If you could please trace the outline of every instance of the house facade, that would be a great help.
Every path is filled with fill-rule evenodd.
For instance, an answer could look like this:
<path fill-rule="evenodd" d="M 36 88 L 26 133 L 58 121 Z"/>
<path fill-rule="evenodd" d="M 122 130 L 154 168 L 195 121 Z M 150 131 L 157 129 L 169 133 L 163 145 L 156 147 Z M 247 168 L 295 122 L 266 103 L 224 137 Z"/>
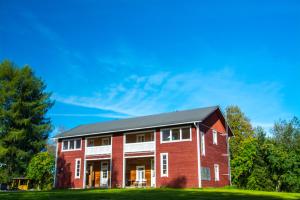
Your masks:
<path fill-rule="evenodd" d="M 232 134 L 219 107 L 211 107 L 146 116 L 79 126 L 60 134 L 55 137 L 57 143 L 55 171 L 55 188 L 110 188 L 133 187 L 171 187 L 188 188 L 211 187 L 222 187 L 230 184 L 229 138 Z"/>

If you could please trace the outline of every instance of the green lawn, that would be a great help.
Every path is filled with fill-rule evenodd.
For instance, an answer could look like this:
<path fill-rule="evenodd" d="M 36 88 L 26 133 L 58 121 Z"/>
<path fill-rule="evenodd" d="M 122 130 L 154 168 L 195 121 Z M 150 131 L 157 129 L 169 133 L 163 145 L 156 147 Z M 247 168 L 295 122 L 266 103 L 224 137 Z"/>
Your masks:
<path fill-rule="evenodd" d="M 36 192 L 0 192 L 0 200 L 15 200 L 19 199 L 30 200 L 76 200 L 132 200 L 136 199 L 147 200 L 163 200 L 178 199 L 191 200 L 195 199 L 208 200 L 228 200 L 255 199 L 271 200 L 284 199 L 300 199 L 300 193 L 287 193 L 265 192 L 231 189 L 114 189 L 106 190 L 97 189 L 93 190 L 59 190 Z"/>

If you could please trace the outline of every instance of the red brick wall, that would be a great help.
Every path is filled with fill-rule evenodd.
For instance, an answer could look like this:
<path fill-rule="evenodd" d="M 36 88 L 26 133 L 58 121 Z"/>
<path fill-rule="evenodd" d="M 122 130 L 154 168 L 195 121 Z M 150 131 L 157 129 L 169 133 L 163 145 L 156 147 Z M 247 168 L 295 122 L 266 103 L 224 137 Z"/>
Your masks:
<path fill-rule="evenodd" d="M 229 185 L 228 167 L 227 146 L 227 141 L 226 132 L 224 124 L 220 119 L 222 118 L 219 112 L 215 112 L 202 123 L 207 126 L 200 125 L 200 130 L 205 133 L 205 156 L 201 155 L 201 167 L 210 167 L 211 180 L 207 181 L 203 180 L 202 183 L 202 187 L 221 187 Z M 214 164 L 219 164 L 219 176 L 220 180 L 215 182 Z M 213 139 L 212 129 L 216 130 L 218 133 L 217 139 L 218 137 L 217 145 L 213 144 Z M 207 128 L 211 126 L 212 130 Z"/>
<path fill-rule="evenodd" d="M 62 151 L 62 142 L 63 141 L 59 140 L 58 145 L 58 154 L 56 174 L 57 176 L 56 183 L 56 187 L 59 188 L 83 188 L 84 170 L 84 161 L 85 143 L 84 139 L 82 139 L 81 148 L 81 150 L 67 151 Z M 80 177 L 79 179 L 75 179 L 75 159 L 78 159 L 76 158 L 81 158 L 81 168 Z"/>
<path fill-rule="evenodd" d="M 197 158 L 197 146 L 196 129 L 192 127 L 192 141 L 185 141 L 165 143 L 160 144 L 160 129 L 156 129 L 156 186 L 159 187 L 163 186 L 172 187 L 198 187 Z M 160 153 L 168 153 L 168 177 L 161 177 L 160 162 Z"/>
<path fill-rule="evenodd" d="M 112 181 L 112 185 L 111 183 L 112 188 L 118 187 L 122 187 L 123 181 L 123 139 L 124 138 L 123 133 L 117 133 L 112 136 L 112 176 L 111 174 Z"/>

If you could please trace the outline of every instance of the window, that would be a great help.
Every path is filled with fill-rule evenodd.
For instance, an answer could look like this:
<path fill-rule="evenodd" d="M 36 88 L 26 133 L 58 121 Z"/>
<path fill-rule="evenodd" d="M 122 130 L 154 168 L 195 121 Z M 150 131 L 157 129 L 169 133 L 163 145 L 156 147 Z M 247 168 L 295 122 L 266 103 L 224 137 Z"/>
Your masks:
<path fill-rule="evenodd" d="M 69 143 L 69 148 L 70 150 L 74 149 L 74 140 L 70 140 Z"/>
<path fill-rule="evenodd" d="M 81 149 L 81 139 L 75 139 L 77 140 L 71 139 L 73 140 L 65 140 L 63 141 L 63 145 L 62 150 L 64 151 L 68 151 L 77 150 Z"/>
<path fill-rule="evenodd" d="M 202 180 L 206 180 L 210 181 L 211 179 L 210 172 L 210 168 L 206 167 L 201 167 L 201 178 Z"/>
<path fill-rule="evenodd" d="M 168 129 L 164 130 L 162 130 L 162 141 L 170 141 L 171 137 L 170 139 L 170 130 Z"/>
<path fill-rule="evenodd" d="M 94 139 L 88 139 L 88 143 L 87 146 L 89 147 L 93 147 L 94 145 Z"/>
<path fill-rule="evenodd" d="M 180 129 L 172 129 L 172 141 L 176 140 L 180 140 Z"/>
<path fill-rule="evenodd" d="M 76 149 L 80 149 L 81 147 L 81 141 L 82 140 L 78 139 L 76 141 Z"/>
<path fill-rule="evenodd" d="M 63 141 L 63 150 L 67 150 L 68 148 L 68 141 Z"/>
<path fill-rule="evenodd" d="M 217 146 L 217 131 L 215 130 L 212 131 L 213 135 L 213 144 L 216 144 Z"/>
<path fill-rule="evenodd" d="M 202 155 L 205 155 L 205 136 L 204 132 L 201 132 L 201 149 Z"/>
<path fill-rule="evenodd" d="M 136 136 L 137 140 L 137 142 L 145 142 L 145 135 L 144 134 L 140 134 Z"/>
<path fill-rule="evenodd" d="M 190 139 L 190 128 L 184 128 L 180 129 L 182 130 L 182 138 L 183 140 Z"/>
<path fill-rule="evenodd" d="M 105 145 L 109 145 L 110 143 L 109 138 L 104 138 L 103 137 L 102 142 L 103 147 Z"/>
<path fill-rule="evenodd" d="M 75 178 L 78 179 L 80 178 L 81 162 L 81 159 L 79 158 L 77 159 L 75 159 Z"/>
<path fill-rule="evenodd" d="M 219 165 L 217 164 L 215 164 L 214 167 L 215 181 L 219 181 Z"/>
<path fill-rule="evenodd" d="M 186 141 L 191 139 L 191 131 L 190 127 L 184 127 L 186 128 L 181 128 L 165 129 L 161 130 L 161 140 L 162 142 L 177 141 Z"/>
<path fill-rule="evenodd" d="M 161 158 L 160 162 L 161 168 L 161 177 L 167 177 L 168 175 L 168 153 L 162 153 L 160 154 Z"/>

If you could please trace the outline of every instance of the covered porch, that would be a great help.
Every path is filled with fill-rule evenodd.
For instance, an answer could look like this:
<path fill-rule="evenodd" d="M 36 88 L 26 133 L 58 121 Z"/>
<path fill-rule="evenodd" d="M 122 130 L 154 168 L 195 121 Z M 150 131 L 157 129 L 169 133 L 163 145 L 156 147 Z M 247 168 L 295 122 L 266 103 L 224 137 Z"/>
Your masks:
<path fill-rule="evenodd" d="M 126 162 L 125 169 L 126 167 L 125 174 L 125 186 L 128 187 L 155 187 L 155 172 L 154 157 L 150 156 L 152 157 L 146 157 L 126 158 L 125 161 Z"/>
<path fill-rule="evenodd" d="M 110 179 L 111 175 L 110 168 L 111 164 L 111 160 L 109 159 L 103 159 L 99 160 L 86 160 L 86 184 L 85 182 L 86 188 L 109 188 L 110 186 L 111 181 Z"/>

